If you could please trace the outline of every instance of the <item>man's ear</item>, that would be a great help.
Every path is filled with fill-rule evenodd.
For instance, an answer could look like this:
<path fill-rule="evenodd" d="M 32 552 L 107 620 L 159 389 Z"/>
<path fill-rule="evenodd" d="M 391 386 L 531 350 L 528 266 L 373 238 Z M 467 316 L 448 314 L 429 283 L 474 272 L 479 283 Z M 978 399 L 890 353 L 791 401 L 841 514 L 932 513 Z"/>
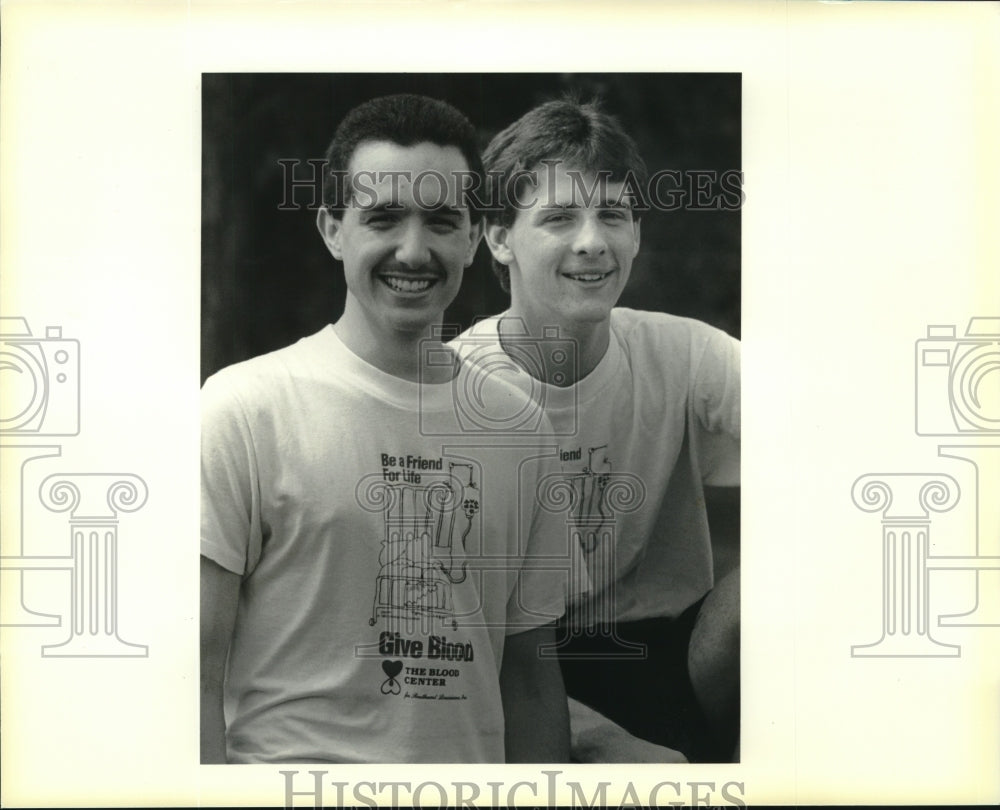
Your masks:
<path fill-rule="evenodd" d="M 633 239 L 634 243 L 633 252 L 633 260 L 638 253 L 640 245 L 640 220 L 633 220 Z"/>
<path fill-rule="evenodd" d="M 324 206 L 317 213 L 316 225 L 331 255 L 340 262 L 343 258 L 341 243 L 341 233 L 342 221 L 338 219 Z"/>
<path fill-rule="evenodd" d="M 508 228 L 499 224 L 490 224 L 488 223 L 485 228 L 485 238 L 489 248 L 494 258 L 500 263 L 508 266 L 514 261 L 514 255 L 508 243 L 510 233 Z"/>
<path fill-rule="evenodd" d="M 464 266 L 468 268 L 472 263 L 479 245 L 481 238 L 482 240 L 485 219 L 481 218 L 478 222 L 472 223 L 470 231 L 469 241 L 469 248 L 465 260 Z"/>

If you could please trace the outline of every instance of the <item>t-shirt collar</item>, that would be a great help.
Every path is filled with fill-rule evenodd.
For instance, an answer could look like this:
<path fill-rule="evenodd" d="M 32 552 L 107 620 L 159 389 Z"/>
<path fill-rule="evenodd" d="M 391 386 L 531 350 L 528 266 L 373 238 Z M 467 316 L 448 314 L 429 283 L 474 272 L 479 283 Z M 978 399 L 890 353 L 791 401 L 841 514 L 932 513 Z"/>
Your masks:
<path fill-rule="evenodd" d="M 411 410 L 416 407 L 444 410 L 452 408 L 454 379 L 441 383 L 421 383 L 400 378 L 386 372 L 371 364 L 352 351 L 337 335 L 332 324 L 328 324 L 316 336 L 317 361 L 335 369 L 349 378 L 357 389 L 366 392 L 383 401 Z"/>
<path fill-rule="evenodd" d="M 597 366 L 587 375 L 572 386 L 562 387 L 539 381 L 534 379 L 533 385 L 547 410 L 562 410 L 573 407 L 577 404 L 589 401 L 602 393 L 612 382 L 623 356 L 622 350 L 615 331 L 611 328 L 608 348 Z M 509 310 L 495 317 L 491 328 L 495 331 L 496 340 L 500 343 L 500 323 L 503 318 L 511 317 Z"/>

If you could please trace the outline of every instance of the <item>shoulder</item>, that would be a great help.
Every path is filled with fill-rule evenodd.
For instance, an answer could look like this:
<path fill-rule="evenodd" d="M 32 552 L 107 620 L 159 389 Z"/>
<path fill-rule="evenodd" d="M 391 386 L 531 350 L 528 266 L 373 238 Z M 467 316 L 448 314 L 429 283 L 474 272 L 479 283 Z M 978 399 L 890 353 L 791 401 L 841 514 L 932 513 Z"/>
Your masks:
<path fill-rule="evenodd" d="M 470 373 L 470 367 L 478 367 L 481 371 L 512 373 L 516 376 L 517 368 L 509 362 L 505 351 L 500 344 L 499 325 L 502 315 L 482 318 L 447 344 L 461 359 L 466 367 L 466 373 Z"/>
<path fill-rule="evenodd" d="M 257 387 L 265 386 L 280 374 L 285 365 L 282 358 L 294 347 L 287 347 L 232 364 L 217 371 L 208 377 L 203 385 L 203 391 L 207 393 L 228 392 L 235 394 L 251 390 Z"/>
<path fill-rule="evenodd" d="M 313 348 L 320 335 L 312 335 L 288 346 L 226 366 L 208 377 L 202 387 L 203 407 L 207 409 L 236 408 L 247 410 L 263 407 L 285 389 Z"/>
<path fill-rule="evenodd" d="M 480 346 L 479 350 L 459 351 L 460 363 L 455 381 L 452 386 L 453 395 L 460 401 L 455 404 L 489 410 L 499 408 L 505 412 L 531 403 L 530 380 L 521 369 L 504 355 L 490 360 L 489 351 Z"/>
<path fill-rule="evenodd" d="M 648 336 L 677 339 L 708 338 L 718 335 L 727 335 L 722 330 L 694 318 L 679 316 L 664 312 L 639 310 L 616 306 L 611 313 L 611 326 L 613 331 L 626 336 L 635 337 Z"/>
<path fill-rule="evenodd" d="M 617 306 L 611 312 L 611 329 L 626 348 L 644 348 L 648 347 L 671 348 L 688 347 L 693 350 L 725 344 L 738 344 L 737 340 L 722 330 L 696 319 L 659 312 L 636 310 Z"/>
<path fill-rule="evenodd" d="M 447 344 L 452 347 L 462 355 L 465 356 L 472 352 L 478 347 L 485 345 L 495 345 L 499 343 L 499 337 L 498 326 L 502 315 L 496 315 L 480 319 Z"/>
<path fill-rule="evenodd" d="M 644 377 L 665 379 L 669 385 L 675 385 L 679 379 L 686 379 L 688 385 L 698 385 L 707 380 L 731 380 L 739 378 L 740 356 L 740 342 L 723 330 L 698 320 L 664 313 L 618 308 L 612 309 L 611 328 L 632 369 L 641 369 Z"/>

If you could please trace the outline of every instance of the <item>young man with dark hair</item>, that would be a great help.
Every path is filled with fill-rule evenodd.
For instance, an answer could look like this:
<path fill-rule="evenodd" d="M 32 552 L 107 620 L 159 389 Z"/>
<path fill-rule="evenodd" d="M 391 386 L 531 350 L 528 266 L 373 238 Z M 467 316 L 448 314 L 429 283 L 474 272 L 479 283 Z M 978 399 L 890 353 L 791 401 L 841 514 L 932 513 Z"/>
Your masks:
<path fill-rule="evenodd" d="M 454 343 L 471 360 L 499 368 L 496 354 L 524 359 L 526 341 L 536 341 L 534 360 L 508 376 L 542 403 L 560 442 L 560 459 L 569 490 L 567 522 L 586 556 L 592 591 L 571 604 L 560 651 L 571 711 L 573 756 L 580 761 L 715 761 L 731 759 L 737 744 L 739 703 L 739 607 L 738 568 L 715 583 L 704 486 L 739 484 L 740 389 L 738 341 L 704 323 L 671 315 L 616 307 L 639 247 L 646 168 L 632 140 L 615 119 L 592 104 L 556 100 L 533 109 L 494 138 L 484 153 L 491 202 L 485 234 L 499 279 L 512 298 L 508 311 L 478 323 Z"/>
<path fill-rule="evenodd" d="M 457 110 L 440 101 L 406 94 L 375 99 L 351 110 L 339 127 L 328 152 L 331 172 L 348 179 L 345 193 L 318 212 L 317 225 L 331 256 L 343 263 L 348 289 L 343 314 L 335 323 L 289 347 L 224 369 L 203 387 L 201 564 L 202 762 L 458 762 L 565 761 L 569 754 L 566 700 L 557 662 L 538 656 L 563 609 L 570 550 L 533 498 L 547 462 L 489 432 L 470 435 L 457 421 L 453 393 L 470 369 L 434 336 L 482 236 L 480 216 L 465 203 L 462 176 L 481 172 L 473 127 Z M 525 398 L 514 388 L 493 382 L 484 393 L 483 419 Z M 538 557 L 546 558 L 549 570 L 527 570 Z"/>

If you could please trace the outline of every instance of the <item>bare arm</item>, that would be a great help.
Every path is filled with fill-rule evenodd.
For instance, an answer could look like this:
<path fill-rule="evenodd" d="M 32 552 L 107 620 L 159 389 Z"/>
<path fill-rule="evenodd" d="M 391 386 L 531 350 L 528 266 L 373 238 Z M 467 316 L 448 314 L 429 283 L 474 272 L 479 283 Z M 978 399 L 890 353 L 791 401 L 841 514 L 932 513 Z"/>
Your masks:
<path fill-rule="evenodd" d="M 200 579 L 201 724 L 201 763 L 206 764 L 226 763 L 225 721 L 223 711 L 223 682 L 227 656 L 235 622 L 240 584 L 240 576 L 201 556 Z"/>
<path fill-rule="evenodd" d="M 687 759 L 681 752 L 638 738 L 599 713 L 574 699 L 569 699 L 569 707 L 571 727 L 572 756 L 573 762 L 588 763 L 686 763 Z"/>
<path fill-rule="evenodd" d="M 554 624 L 550 624 L 506 637 L 500 677 L 500 686 L 505 718 L 505 748 L 507 762 L 569 762 L 569 718 L 564 685 L 557 658 L 539 658 L 538 650 L 539 644 L 552 644 L 555 640 Z"/>

